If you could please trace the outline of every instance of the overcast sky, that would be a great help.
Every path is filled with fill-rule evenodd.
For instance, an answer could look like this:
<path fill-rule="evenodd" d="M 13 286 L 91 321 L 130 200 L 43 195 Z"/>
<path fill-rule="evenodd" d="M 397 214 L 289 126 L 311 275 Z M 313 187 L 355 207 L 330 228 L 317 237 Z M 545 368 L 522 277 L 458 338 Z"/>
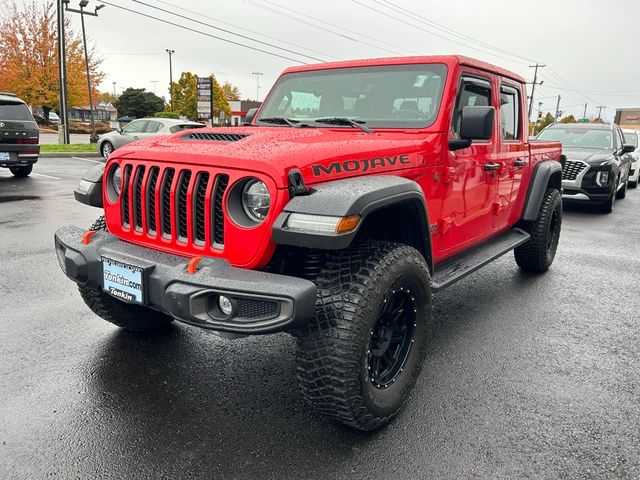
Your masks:
<path fill-rule="evenodd" d="M 597 115 L 597 105 L 607 105 L 602 118 L 611 119 L 617 106 L 640 106 L 640 0 L 541 0 L 533 1 L 495 0 L 416 1 L 402 0 L 325 0 L 319 1 L 279 0 L 142 0 L 148 7 L 131 0 L 110 0 L 97 18 L 85 17 L 91 41 L 104 59 L 103 68 L 106 76 L 101 89 L 112 91 L 114 81 L 118 92 L 128 87 L 144 87 L 166 97 L 169 77 L 166 48 L 174 49 L 174 79 L 184 70 L 203 75 L 214 73 L 220 81 L 230 81 L 240 88 L 243 97 L 256 97 L 256 81 L 251 72 L 262 72 L 260 96 L 261 100 L 282 69 L 292 64 L 332 60 L 415 54 L 439 54 L 458 53 L 476 57 L 510 69 L 532 81 L 534 71 L 527 66 L 538 61 L 547 65 L 538 76 L 545 83 L 536 89 L 535 102 L 543 101 L 542 109 L 555 111 L 557 94 L 561 95 L 561 110 L 581 117 L 585 101 L 589 104 L 587 116 Z M 111 6 L 117 5 L 290 58 L 281 58 L 245 48 Z M 157 7 L 284 48 L 289 52 L 232 35 L 152 8 Z M 505 51 L 500 53 L 438 29 L 425 20 Z M 79 16 L 71 14 L 73 25 L 79 29 Z M 388 9 L 390 3 L 400 7 L 403 11 Z M 99 1 L 91 0 L 90 7 L 98 5 Z M 71 6 L 77 6 L 78 0 L 71 0 Z"/>

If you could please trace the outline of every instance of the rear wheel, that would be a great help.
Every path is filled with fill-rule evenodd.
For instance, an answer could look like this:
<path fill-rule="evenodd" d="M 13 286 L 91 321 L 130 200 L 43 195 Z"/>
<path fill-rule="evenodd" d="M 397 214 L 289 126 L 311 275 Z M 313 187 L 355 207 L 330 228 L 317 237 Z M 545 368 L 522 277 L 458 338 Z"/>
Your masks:
<path fill-rule="evenodd" d="M 516 262 L 520 268 L 526 271 L 538 273 L 546 272 L 554 260 L 559 241 L 562 219 L 562 202 L 560 192 L 554 188 L 550 188 L 546 191 L 536 220 L 522 226 L 531 236 L 531 240 L 514 250 Z"/>
<path fill-rule="evenodd" d="M 379 428 L 392 420 L 406 402 L 420 372 L 426 355 L 432 320 L 429 270 L 422 255 L 412 247 L 388 242 L 369 242 L 330 255 L 315 280 L 318 287 L 316 315 L 310 326 L 298 336 L 297 373 L 302 393 L 306 401 L 320 412 L 354 428 L 367 431 Z"/>
<path fill-rule="evenodd" d="M 149 308 L 130 304 L 121 301 L 105 293 L 101 290 L 93 289 L 79 285 L 78 287 L 82 298 L 92 311 L 105 320 L 117 326 L 130 331 L 148 331 L 158 329 L 164 327 L 172 321 L 172 317 Z M 100 216 L 89 229 L 91 230 L 106 230 L 106 225 L 104 216 Z"/>
<path fill-rule="evenodd" d="M 13 167 L 9 167 L 9 169 L 13 175 L 19 178 L 23 178 L 28 176 L 32 173 L 33 165 L 29 165 L 27 166 Z"/>

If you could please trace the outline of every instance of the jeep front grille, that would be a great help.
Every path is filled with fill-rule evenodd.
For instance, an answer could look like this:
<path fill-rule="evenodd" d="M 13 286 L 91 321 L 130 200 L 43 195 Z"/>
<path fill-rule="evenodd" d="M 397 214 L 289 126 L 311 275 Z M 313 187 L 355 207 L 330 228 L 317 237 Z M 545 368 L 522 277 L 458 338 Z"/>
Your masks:
<path fill-rule="evenodd" d="M 564 167 L 562 177 L 563 180 L 572 180 L 570 181 L 576 180 L 577 176 L 588 166 L 584 163 L 579 161 L 575 161 L 567 160 Z"/>
<path fill-rule="evenodd" d="M 133 229 L 145 236 L 156 238 L 160 235 L 164 240 L 174 240 L 185 245 L 192 244 L 204 247 L 208 244 L 212 248 L 222 249 L 224 242 L 224 229 L 223 198 L 229 182 L 229 176 L 225 173 L 213 173 L 185 168 L 177 169 L 168 167 L 137 165 L 128 164 L 124 167 L 123 182 L 124 187 L 121 196 L 121 225 L 126 229 Z"/>

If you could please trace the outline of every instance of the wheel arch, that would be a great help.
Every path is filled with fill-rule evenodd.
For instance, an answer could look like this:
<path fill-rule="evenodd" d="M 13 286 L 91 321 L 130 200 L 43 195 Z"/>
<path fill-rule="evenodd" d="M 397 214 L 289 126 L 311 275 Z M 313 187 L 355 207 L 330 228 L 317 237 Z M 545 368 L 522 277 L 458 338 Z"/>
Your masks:
<path fill-rule="evenodd" d="M 533 221 L 537 218 L 546 190 L 550 187 L 555 188 L 561 192 L 562 190 L 562 164 L 555 160 L 546 160 L 537 164 L 534 168 L 529 185 L 521 220 L 526 221 Z"/>
<path fill-rule="evenodd" d="M 432 250 L 427 207 L 423 192 L 419 185 L 413 181 L 402 177 L 383 176 L 360 177 L 330 182 L 312 187 L 308 195 L 293 197 L 278 217 L 272 228 L 272 240 L 277 244 L 313 248 L 323 250 L 338 250 L 346 248 L 356 241 L 365 238 L 380 240 L 396 241 L 416 248 L 424 257 L 431 271 L 433 271 Z M 343 217 L 354 215 L 361 215 L 361 221 L 354 231 L 343 234 L 320 234 L 288 229 L 287 222 L 292 213 L 326 216 Z"/>

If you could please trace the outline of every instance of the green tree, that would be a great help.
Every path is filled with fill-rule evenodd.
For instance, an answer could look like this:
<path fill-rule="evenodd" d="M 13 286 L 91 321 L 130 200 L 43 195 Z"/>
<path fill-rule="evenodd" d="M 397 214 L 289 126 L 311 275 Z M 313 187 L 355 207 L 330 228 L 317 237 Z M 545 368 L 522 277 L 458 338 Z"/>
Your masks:
<path fill-rule="evenodd" d="M 98 96 L 98 100 L 101 101 L 114 105 L 116 104 L 118 100 L 118 96 L 113 94 L 114 93 L 106 92 L 100 92 Z"/>
<path fill-rule="evenodd" d="M 174 82 L 171 87 L 173 95 L 173 112 L 180 116 L 184 116 L 191 120 L 197 120 L 197 83 L 196 76 L 190 72 L 182 72 L 178 82 Z"/>
<path fill-rule="evenodd" d="M 563 117 L 560 121 L 560 123 L 577 123 L 577 119 L 572 115 L 570 115 Z"/>
<path fill-rule="evenodd" d="M 221 85 L 217 81 L 213 73 L 210 77 L 213 82 L 213 90 L 214 102 L 213 108 L 214 112 L 213 115 L 222 119 L 222 117 L 230 117 L 231 113 L 230 107 L 227 101 L 226 95 Z"/>
<path fill-rule="evenodd" d="M 227 100 L 237 101 L 240 100 L 241 94 L 240 89 L 227 81 L 222 85 L 222 90 Z"/>
<path fill-rule="evenodd" d="M 553 115 L 549 112 L 547 112 L 545 116 L 540 120 L 539 125 L 537 130 L 540 131 L 549 125 L 555 122 L 555 119 Z"/>
<path fill-rule="evenodd" d="M 147 92 L 144 88 L 137 89 L 131 88 L 127 88 L 118 98 L 116 106 L 118 110 L 119 115 L 139 118 L 143 117 L 152 116 L 156 113 L 164 109 L 164 100 L 151 92 Z"/>

